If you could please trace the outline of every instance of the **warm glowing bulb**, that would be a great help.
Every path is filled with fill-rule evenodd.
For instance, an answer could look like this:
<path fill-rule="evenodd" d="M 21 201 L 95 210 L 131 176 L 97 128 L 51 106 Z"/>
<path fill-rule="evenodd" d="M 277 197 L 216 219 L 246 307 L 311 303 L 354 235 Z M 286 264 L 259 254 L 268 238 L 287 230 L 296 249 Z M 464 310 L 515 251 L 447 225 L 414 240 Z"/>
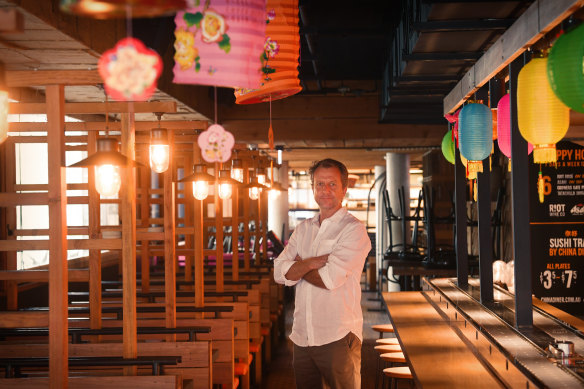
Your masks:
<path fill-rule="evenodd" d="M 109 197 L 117 195 L 121 186 L 121 179 L 119 169 L 119 167 L 117 166 L 107 164 L 103 165 L 96 166 L 96 175 L 95 180 L 96 190 L 103 196 Z"/>
<path fill-rule="evenodd" d="M 268 193 L 270 201 L 271 200 L 275 200 L 279 197 L 280 193 L 280 191 L 275 189 L 270 189 Z"/>
<path fill-rule="evenodd" d="M 257 200 L 259 197 L 260 192 L 260 188 L 254 187 L 250 188 L 249 189 L 249 198 L 252 200 Z"/>
<path fill-rule="evenodd" d="M 243 183 L 243 178 L 244 180 L 243 174 L 244 172 L 242 168 L 233 168 L 231 172 L 231 177 L 235 180 L 239 181 L 239 182 Z"/>
<path fill-rule="evenodd" d="M 227 199 L 231 197 L 232 193 L 232 185 L 229 183 L 222 183 L 220 184 L 219 185 L 219 189 L 218 193 L 220 198 L 223 199 Z"/>
<path fill-rule="evenodd" d="M 7 138 L 8 134 L 8 107 L 9 97 L 7 91 L 0 91 L 0 144 Z"/>
<path fill-rule="evenodd" d="M 258 183 L 259 183 L 263 185 L 266 185 L 266 178 L 265 174 L 259 174 L 257 175 Z"/>
<path fill-rule="evenodd" d="M 161 144 L 150 144 L 150 165 L 152 170 L 157 173 L 163 173 L 168 169 L 169 165 L 169 145 Z"/>
<path fill-rule="evenodd" d="M 209 186 L 207 181 L 194 181 L 193 184 L 193 196 L 198 200 L 203 200 L 208 197 L 209 191 Z"/>

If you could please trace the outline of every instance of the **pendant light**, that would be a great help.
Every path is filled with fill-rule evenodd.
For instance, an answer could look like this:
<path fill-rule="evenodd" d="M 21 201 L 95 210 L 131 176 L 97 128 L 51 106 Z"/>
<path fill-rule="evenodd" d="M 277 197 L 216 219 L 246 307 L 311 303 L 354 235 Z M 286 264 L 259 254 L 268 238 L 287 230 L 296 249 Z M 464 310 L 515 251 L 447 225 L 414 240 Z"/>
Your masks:
<path fill-rule="evenodd" d="M 209 193 L 209 183 L 215 181 L 215 177 L 207 173 L 207 166 L 204 164 L 195 164 L 193 167 L 193 174 L 183 178 L 178 182 L 192 182 L 193 188 L 193 196 L 198 200 L 202 200 L 206 199 Z"/>
<path fill-rule="evenodd" d="M 96 190 L 103 196 L 111 197 L 117 195 L 121 186 L 120 167 L 130 165 L 134 167 L 139 166 L 144 166 L 139 163 L 131 160 L 120 153 L 117 138 L 102 138 L 97 140 L 97 152 L 87 158 L 67 167 L 86 167 L 95 166 L 95 180 Z"/>
<path fill-rule="evenodd" d="M 243 167 L 242 160 L 237 158 L 234 158 L 233 160 L 232 158 L 231 176 L 233 179 L 241 183 L 243 183 L 244 179 L 244 172 Z"/>
<path fill-rule="evenodd" d="M 256 167 L 256 172 L 255 176 L 257 179 L 258 183 L 264 186 L 267 186 L 266 175 L 265 169 L 262 167 L 258 167 L 257 169 Z"/>
<path fill-rule="evenodd" d="M 250 174 L 250 183 L 245 186 L 248 190 L 249 198 L 252 200 L 258 200 L 262 190 L 267 188 L 263 185 L 258 182 L 258 178 L 254 175 Z"/>
<path fill-rule="evenodd" d="M 79 16 L 90 17 L 98 19 L 121 18 L 132 17 L 136 18 L 149 17 L 157 17 L 170 14 L 187 7 L 186 0 L 61 0 L 60 5 L 61 11 Z"/>
<path fill-rule="evenodd" d="M 240 185 L 241 183 L 231 178 L 231 171 L 227 169 L 219 169 L 218 186 L 218 194 L 220 198 L 224 200 L 228 199 L 232 196 L 233 190 L 236 186 Z"/>
<path fill-rule="evenodd" d="M 151 130 L 151 139 L 149 148 L 150 166 L 153 171 L 157 173 L 163 173 L 168 169 L 170 160 L 170 147 L 168 143 L 168 136 L 166 128 L 160 128 L 160 122 L 162 113 L 156 113 L 158 120 L 158 128 Z"/>

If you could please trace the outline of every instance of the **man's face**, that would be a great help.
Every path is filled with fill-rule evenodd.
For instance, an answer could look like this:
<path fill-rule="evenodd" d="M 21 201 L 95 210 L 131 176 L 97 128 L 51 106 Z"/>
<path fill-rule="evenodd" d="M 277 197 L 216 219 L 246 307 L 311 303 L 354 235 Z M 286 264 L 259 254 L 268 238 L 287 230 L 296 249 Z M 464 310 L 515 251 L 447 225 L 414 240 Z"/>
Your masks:
<path fill-rule="evenodd" d="M 341 206 L 342 201 L 348 188 L 342 188 L 341 173 L 336 167 L 327 168 L 323 167 L 319 167 L 314 173 L 313 191 L 315 200 L 322 211 L 333 210 Z"/>

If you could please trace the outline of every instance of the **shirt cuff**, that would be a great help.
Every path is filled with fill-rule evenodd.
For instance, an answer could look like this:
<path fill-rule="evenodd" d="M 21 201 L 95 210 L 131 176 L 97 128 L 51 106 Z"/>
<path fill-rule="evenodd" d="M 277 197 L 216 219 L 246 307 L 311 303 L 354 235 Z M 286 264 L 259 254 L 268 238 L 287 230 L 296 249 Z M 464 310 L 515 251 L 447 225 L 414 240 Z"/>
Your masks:
<path fill-rule="evenodd" d="M 286 263 L 282 264 L 281 269 L 282 273 L 281 274 L 285 286 L 293 286 L 297 284 L 300 280 L 289 280 L 286 278 L 286 274 L 293 265 L 294 265 L 295 261 L 293 260 L 291 261 L 287 261 Z"/>

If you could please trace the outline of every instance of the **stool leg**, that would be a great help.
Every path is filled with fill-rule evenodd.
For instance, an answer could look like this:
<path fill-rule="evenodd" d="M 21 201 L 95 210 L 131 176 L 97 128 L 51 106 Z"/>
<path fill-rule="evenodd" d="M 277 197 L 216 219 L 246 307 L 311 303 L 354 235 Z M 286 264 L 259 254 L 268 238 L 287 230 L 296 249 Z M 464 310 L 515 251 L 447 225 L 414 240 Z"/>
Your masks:
<path fill-rule="evenodd" d="M 377 371 L 375 382 L 375 389 L 378 389 L 379 381 L 379 377 L 380 365 L 381 361 L 379 360 L 382 358 L 378 358 L 377 362 L 377 366 L 376 373 Z M 383 370 L 382 373 L 383 375 Z"/>

